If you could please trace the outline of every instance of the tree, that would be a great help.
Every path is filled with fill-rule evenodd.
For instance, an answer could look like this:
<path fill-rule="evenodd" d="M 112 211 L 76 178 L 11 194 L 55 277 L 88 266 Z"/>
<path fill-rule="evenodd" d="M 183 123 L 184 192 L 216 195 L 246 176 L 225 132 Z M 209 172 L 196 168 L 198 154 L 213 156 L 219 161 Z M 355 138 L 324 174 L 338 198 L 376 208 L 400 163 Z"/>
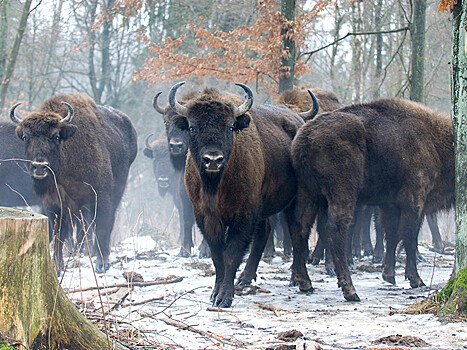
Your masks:
<path fill-rule="evenodd" d="M 467 96 L 465 92 L 467 88 L 465 77 L 467 73 L 467 61 L 465 24 L 467 19 L 467 0 L 451 0 L 449 1 L 440 1 L 440 9 L 444 10 L 448 5 L 453 13 L 452 34 L 452 53 L 451 72 L 452 116 L 454 132 L 455 152 L 455 159 L 456 167 L 455 171 L 456 225 L 457 230 L 455 260 L 453 275 L 444 289 L 437 295 L 437 299 L 445 303 L 440 313 L 445 316 L 460 313 L 467 314 L 467 126 L 464 121 L 467 117 Z"/>
<path fill-rule="evenodd" d="M 145 66 L 135 74 L 135 80 L 143 80 L 154 84 L 161 81 L 171 81 L 183 78 L 193 77 L 202 78 L 209 75 L 221 79 L 229 81 L 250 82 L 255 81 L 265 87 L 269 92 L 277 93 L 279 83 L 284 71 L 284 64 L 283 59 L 287 59 L 291 53 L 290 45 L 284 50 L 284 39 L 294 43 L 296 47 L 306 47 L 305 42 L 307 31 L 307 24 L 317 16 L 332 0 L 318 0 L 311 11 L 301 11 L 294 21 L 290 21 L 279 11 L 277 2 L 273 0 L 263 0 L 258 2 L 257 10 L 259 15 L 251 26 L 239 25 L 235 29 L 228 31 L 189 25 L 190 32 L 185 33 L 175 38 L 166 37 L 162 46 L 150 41 L 150 37 L 144 36 L 152 56 L 147 59 Z M 189 34 L 194 34 L 196 38 L 196 49 L 189 53 L 183 51 L 185 40 L 190 38 Z M 305 73 L 308 69 L 303 61 L 295 61 L 294 75 L 299 76 Z M 294 2 L 283 1 L 284 6 L 290 11 Z M 286 77 L 289 77 L 291 66 L 287 67 Z"/>
<path fill-rule="evenodd" d="M 4 57 L 6 56 L 5 51 L 6 47 L 4 44 L 0 45 L 4 51 L 0 54 L 3 58 L 3 69 L 0 73 L 2 79 L 0 87 L 0 109 L 2 109 L 4 105 L 9 85 L 14 72 L 23 36 L 26 29 L 27 21 L 30 14 L 30 9 L 32 0 L 26 0 L 23 6 L 19 23 L 14 42 L 8 58 L 5 63 Z M 5 15 L 10 1 L 3 1 L 0 5 L 2 7 L 1 12 L 2 10 L 1 18 L 3 23 L 0 23 L 0 34 L 4 35 L 4 33 L 8 28 L 6 21 L 8 17 Z"/>
<path fill-rule="evenodd" d="M 67 298 L 60 286 L 50 258 L 48 236 L 48 217 L 9 208 L 0 208 L 0 278 L 2 307 L 0 309 L 0 336 L 10 343 L 20 344 L 27 349 L 94 349 L 104 350 L 113 348 L 121 350 L 127 349 L 117 343 L 115 344 L 82 315 Z"/>
<path fill-rule="evenodd" d="M 295 56 L 296 58 L 295 42 L 292 35 L 288 32 L 293 29 L 291 25 L 295 19 L 296 0 L 281 0 L 281 14 L 285 17 L 286 23 L 281 30 L 281 34 L 283 42 L 283 47 L 284 53 L 281 62 L 282 60 L 281 72 L 279 76 L 279 88 L 278 92 L 279 94 L 287 90 L 292 90 L 294 85 L 293 81 L 295 76 Z"/>
<path fill-rule="evenodd" d="M 423 103 L 425 102 L 424 79 L 425 72 L 424 68 L 425 62 L 425 33 L 426 11 L 426 0 L 413 0 L 413 13 L 412 20 L 409 26 L 411 35 L 412 48 L 411 55 L 410 96 L 411 100 Z"/>

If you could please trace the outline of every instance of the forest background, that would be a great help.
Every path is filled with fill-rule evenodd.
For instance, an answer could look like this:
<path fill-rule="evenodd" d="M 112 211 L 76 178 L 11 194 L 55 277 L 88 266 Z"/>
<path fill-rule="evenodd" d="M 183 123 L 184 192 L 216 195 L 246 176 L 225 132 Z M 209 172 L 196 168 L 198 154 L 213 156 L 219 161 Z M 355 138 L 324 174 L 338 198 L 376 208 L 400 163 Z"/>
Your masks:
<path fill-rule="evenodd" d="M 87 93 L 99 104 L 106 104 L 123 110 L 132 119 L 139 136 L 139 151 L 137 160 L 133 165 L 114 240 L 136 233 L 153 235 L 171 230 L 170 226 L 177 225 L 172 207 L 158 197 L 152 172 L 151 162 L 142 155 L 146 137 L 152 133 L 157 137 L 163 130 L 162 118 L 152 108 L 152 100 L 157 91 L 162 91 L 162 103 L 166 103 L 167 93 L 173 83 L 186 79 L 190 88 L 214 87 L 238 93 L 233 82 L 247 83 L 255 92 L 255 104 L 273 103 L 280 89 L 280 81 L 288 76 L 296 86 L 325 88 L 334 92 L 344 104 L 368 101 L 378 97 L 410 97 L 414 77 L 412 65 L 417 16 L 414 5 L 421 2 L 426 8 L 424 63 L 421 98 L 429 107 L 449 115 L 451 111 L 450 75 L 452 18 L 449 11 L 438 12 L 438 1 L 385 0 L 369 1 L 347 1 L 201 0 L 197 1 L 181 0 L 154 1 L 150 0 L 26 0 L 22 1 L 0 0 L 0 96 L 1 120 L 7 120 L 8 109 L 13 103 L 22 102 L 19 112 L 23 116 L 53 94 L 77 91 Z M 287 27 L 295 45 L 295 52 L 284 51 L 281 31 Z M 293 26 L 280 14 L 283 3 L 292 4 L 295 21 Z M 284 69 L 284 61 L 292 56 L 295 63 L 294 71 Z"/>

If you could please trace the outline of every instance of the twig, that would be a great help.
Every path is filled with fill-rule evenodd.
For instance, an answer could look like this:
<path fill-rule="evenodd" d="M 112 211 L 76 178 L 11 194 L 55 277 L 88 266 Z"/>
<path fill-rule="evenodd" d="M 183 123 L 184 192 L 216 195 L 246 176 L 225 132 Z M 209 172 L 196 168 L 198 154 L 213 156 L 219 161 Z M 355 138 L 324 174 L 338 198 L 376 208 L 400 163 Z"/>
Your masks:
<path fill-rule="evenodd" d="M 175 283 L 179 282 L 183 280 L 183 277 L 174 277 L 164 280 L 159 280 L 143 282 L 133 282 L 132 285 L 134 287 L 142 287 L 155 285 Z M 68 294 L 71 293 L 87 291 L 96 289 L 111 288 L 121 287 L 125 287 L 130 286 L 128 282 L 124 283 L 119 283 L 111 285 L 97 287 L 99 286 L 93 286 L 84 288 L 74 289 L 70 289 L 64 292 Z"/>
<path fill-rule="evenodd" d="M 162 296 L 158 297 L 156 297 L 149 299 L 137 302 L 130 302 L 125 304 L 121 304 L 121 306 L 122 308 L 132 306 L 140 305 L 152 302 L 153 301 L 157 301 L 162 300 L 165 298 Z"/>
<path fill-rule="evenodd" d="M 245 344 L 230 341 L 225 339 L 221 336 L 213 333 L 204 331 L 182 323 L 173 319 L 169 318 L 163 318 L 162 321 L 169 325 L 171 325 L 183 330 L 187 330 L 201 335 L 204 337 L 208 338 L 212 338 L 222 343 L 227 345 L 240 346 L 244 346 Z"/>
<path fill-rule="evenodd" d="M 277 307 L 271 305 L 258 303 L 254 303 L 254 305 L 262 309 L 269 310 L 275 313 L 276 316 L 281 316 L 280 311 Z"/>

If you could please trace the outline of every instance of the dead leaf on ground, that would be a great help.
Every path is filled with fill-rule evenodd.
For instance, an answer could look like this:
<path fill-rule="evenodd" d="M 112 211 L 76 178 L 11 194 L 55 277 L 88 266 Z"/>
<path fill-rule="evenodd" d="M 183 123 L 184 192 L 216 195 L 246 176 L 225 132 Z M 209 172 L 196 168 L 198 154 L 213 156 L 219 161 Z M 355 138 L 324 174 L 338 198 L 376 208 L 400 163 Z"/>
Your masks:
<path fill-rule="evenodd" d="M 396 335 L 392 335 L 385 337 L 383 337 L 379 339 L 372 342 L 374 344 L 384 344 L 400 346 L 411 347 L 424 347 L 429 346 L 429 344 L 423 340 L 417 337 L 413 336 L 405 336 L 398 334 Z"/>
<path fill-rule="evenodd" d="M 125 271 L 123 274 L 123 276 L 126 280 L 128 282 L 144 282 L 144 280 L 141 274 L 133 271 Z"/>
<path fill-rule="evenodd" d="M 284 332 L 280 332 L 277 337 L 277 339 L 287 342 L 292 342 L 298 339 L 299 338 L 303 337 L 303 333 L 295 329 L 291 330 L 285 331 Z"/>

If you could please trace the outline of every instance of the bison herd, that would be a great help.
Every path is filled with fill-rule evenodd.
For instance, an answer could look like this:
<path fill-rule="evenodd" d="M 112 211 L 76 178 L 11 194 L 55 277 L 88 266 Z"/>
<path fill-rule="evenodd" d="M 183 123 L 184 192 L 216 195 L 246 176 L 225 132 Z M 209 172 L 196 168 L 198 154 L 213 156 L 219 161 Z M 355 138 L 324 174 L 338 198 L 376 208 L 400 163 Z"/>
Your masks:
<path fill-rule="evenodd" d="M 212 258 L 216 274 L 211 300 L 217 307 L 231 307 L 235 284 L 250 284 L 256 277 L 256 269 L 266 246 L 270 247 L 273 230 L 283 232 L 285 250 L 293 250 L 291 283 L 306 292 L 314 290 L 305 265 L 310 260 L 317 264 L 325 249 L 328 272 L 334 272 L 345 299 L 349 301 L 360 301 L 348 270 L 353 248 L 360 252 L 360 240 L 368 245 L 369 235 L 360 236 L 359 227 L 368 226 L 373 213 L 379 228 L 377 254 L 381 257 L 383 234 L 386 242 L 383 264 L 383 280 L 394 284 L 396 247 L 402 240 L 406 253 L 405 276 L 413 288 L 425 285 L 417 272 L 417 238 L 424 216 L 435 219 L 438 211 L 452 208 L 454 201 L 454 143 L 451 119 L 415 102 L 396 98 L 378 99 L 368 103 L 343 106 L 334 94 L 321 89 L 305 90 L 296 89 L 283 93 L 274 105 L 254 105 L 253 93 L 246 85 L 237 83 L 246 97 L 209 88 L 187 92 L 176 98 L 183 82 L 174 85 L 168 93 L 168 105 L 160 107 L 157 93 L 152 106 L 163 118 L 166 132 L 151 142 L 152 135 L 147 136 L 143 153 L 151 159 L 160 196 L 171 195 L 180 214 L 180 256 L 190 256 L 194 244 L 192 235 L 195 222 L 203 236 L 198 256 Z M 137 134 L 128 116 L 109 106 L 99 106 L 85 94 L 73 93 L 49 98 L 35 111 L 22 118 L 17 115 L 18 103 L 10 109 L 10 119 L 15 123 L 0 123 L 1 150 L 0 155 L 0 206 L 40 205 L 42 212 L 49 217 L 51 237 L 54 241 L 57 272 L 63 269 L 62 243 L 76 231 L 79 244 L 92 232 L 95 237 L 88 253 L 97 255 L 96 272 L 103 273 L 109 269 L 110 239 L 115 217 L 137 150 Z M 311 229 L 315 224 L 320 238 L 311 259 L 308 242 Z M 247 250 L 249 254 L 245 268 L 235 281 L 236 273 Z"/>

